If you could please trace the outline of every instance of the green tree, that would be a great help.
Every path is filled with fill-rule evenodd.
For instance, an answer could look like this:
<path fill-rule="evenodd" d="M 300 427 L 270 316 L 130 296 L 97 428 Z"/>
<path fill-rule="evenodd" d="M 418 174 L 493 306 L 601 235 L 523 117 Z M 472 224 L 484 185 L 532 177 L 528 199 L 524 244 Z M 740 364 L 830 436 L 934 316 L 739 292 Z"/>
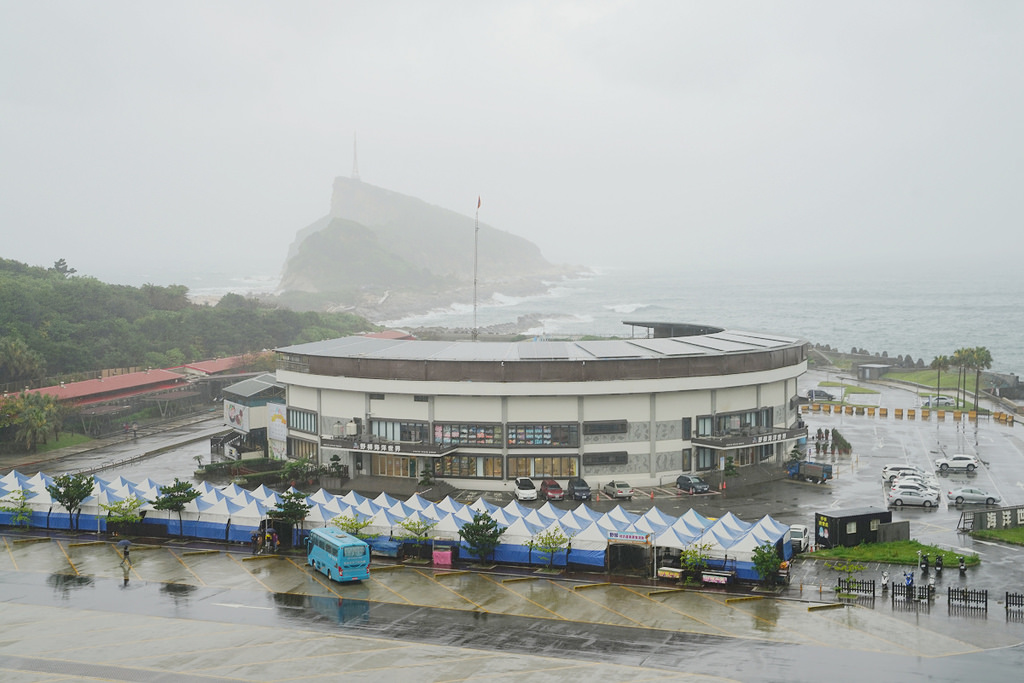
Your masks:
<path fill-rule="evenodd" d="M 45 372 L 46 363 L 43 357 L 29 346 L 22 337 L 2 337 L 0 341 L 0 383 L 11 382 L 31 378 L 37 378 Z"/>
<path fill-rule="evenodd" d="M 550 568 L 556 553 L 567 548 L 571 540 L 559 527 L 553 527 L 539 533 L 526 543 L 531 550 L 536 550 L 542 557 L 546 556 L 548 568 Z"/>
<path fill-rule="evenodd" d="M 941 373 L 950 369 L 950 358 L 944 355 L 940 355 L 933 358 L 930 364 L 930 368 L 937 371 L 936 390 L 936 396 L 941 394 Z"/>
<path fill-rule="evenodd" d="M 372 518 L 361 518 L 355 515 L 340 515 L 329 520 L 329 524 L 347 533 L 364 540 L 373 537 L 373 535 L 364 533 L 363 530 L 372 523 Z"/>
<path fill-rule="evenodd" d="M 99 503 L 99 507 L 107 513 L 107 520 L 108 524 L 136 523 L 142 520 L 139 510 L 147 502 L 132 495 L 123 500 L 108 504 Z"/>
<path fill-rule="evenodd" d="M 695 578 L 708 566 L 707 558 L 713 546 L 709 543 L 692 543 L 680 551 L 680 567 L 686 572 L 688 580 L 691 576 Z"/>
<path fill-rule="evenodd" d="M 179 536 L 184 537 L 183 531 L 182 512 L 187 504 L 199 497 L 201 493 L 193 487 L 192 483 L 175 478 L 173 484 L 162 487 L 156 500 L 150 502 L 156 510 L 164 510 L 177 512 L 179 519 Z"/>
<path fill-rule="evenodd" d="M 29 526 L 31 519 L 31 508 L 27 500 L 27 493 L 22 489 L 17 489 L 7 495 L 4 499 L 0 499 L 0 511 L 11 513 L 11 522 L 13 526 Z"/>
<path fill-rule="evenodd" d="M 974 402 L 975 410 L 979 410 L 979 397 L 981 386 L 981 375 L 983 371 L 991 368 L 993 360 L 991 354 L 986 347 L 976 347 L 971 350 L 970 357 L 972 370 L 973 368 L 976 374 L 975 389 L 975 397 Z"/>
<path fill-rule="evenodd" d="M 723 476 L 734 476 L 738 473 L 735 464 L 734 456 L 731 455 L 727 455 L 725 461 L 723 472 Z"/>
<path fill-rule="evenodd" d="M 970 362 L 970 350 L 966 348 L 960 348 L 955 350 L 951 358 L 951 363 L 957 367 L 958 373 L 956 395 L 956 407 L 960 407 L 966 403 L 966 370 Z"/>
<path fill-rule="evenodd" d="M 500 543 L 500 538 L 505 531 L 505 527 L 499 527 L 498 522 L 485 512 L 479 512 L 474 514 L 472 522 L 466 523 L 459 531 L 459 535 L 466 543 L 470 552 L 480 558 L 481 562 L 486 561 Z"/>
<path fill-rule="evenodd" d="M 419 555 L 420 551 L 428 536 L 429 532 L 437 523 L 436 521 L 421 518 L 417 519 L 405 519 L 398 524 L 405 531 L 397 536 L 401 539 L 412 539 L 417 549 L 417 555 Z"/>
<path fill-rule="evenodd" d="M 753 550 L 753 562 L 755 570 L 761 578 L 762 583 L 766 586 L 770 586 L 774 584 L 781 566 L 782 561 L 772 543 L 764 543 Z"/>
<path fill-rule="evenodd" d="M 78 522 L 80 515 L 82 502 L 91 495 L 94 487 L 94 481 L 92 475 L 80 474 L 63 474 L 54 478 L 51 484 L 45 486 L 51 498 L 67 510 L 69 517 L 74 517 L 74 529 L 78 530 Z"/>
<path fill-rule="evenodd" d="M 77 269 L 70 268 L 64 258 L 61 258 L 53 263 L 55 264 L 50 270 L 57 273 L 64 278 L 67 278 L 76 273 Z"/>
<path fill-rule="evenodd" d="M 269 518 L 292 526 L 292 534 L 291 545 L 295 545 L 296 534 L 301 530 L 302 525 L 312 506 L 307 502 L 305 494 L 297 491 L 292 491 L 281 494 L 280 499 L 275 508 L 267 512 Z"/>

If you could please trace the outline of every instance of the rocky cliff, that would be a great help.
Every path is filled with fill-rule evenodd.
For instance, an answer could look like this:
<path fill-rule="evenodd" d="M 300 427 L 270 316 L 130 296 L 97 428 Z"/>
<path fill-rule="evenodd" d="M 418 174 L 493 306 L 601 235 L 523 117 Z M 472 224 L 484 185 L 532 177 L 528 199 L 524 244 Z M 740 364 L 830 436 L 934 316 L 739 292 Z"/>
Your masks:
<path fill-rule="evenodd" d="M 300 310 L 353 310 L 373 319 L 383 319 L 418 309 L 472 301 L 474 246 L 474 219 L 392 191 L 347 178 L 335 179 L 330 214 L 299 231 L 289 251 L 278 294 L 283 303 Z M 496 291 L 517 295 L 541 290 L 547 282 L 581 269 L 553 265 L 544 259 L 536 245 L 520 237 L 481 223 L 478 238 L 478 288 L 481 299 Z"/>

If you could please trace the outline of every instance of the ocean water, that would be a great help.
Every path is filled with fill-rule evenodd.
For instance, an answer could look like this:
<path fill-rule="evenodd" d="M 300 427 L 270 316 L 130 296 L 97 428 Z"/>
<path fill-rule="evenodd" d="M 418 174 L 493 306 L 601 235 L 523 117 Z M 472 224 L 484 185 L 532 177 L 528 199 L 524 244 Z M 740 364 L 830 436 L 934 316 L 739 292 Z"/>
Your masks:
<path fill-rule="evenodd" d="M 962 274 L 920 277 L 896 271 L 850 276 L 846 272 L 860 273 L 854 268 L 797 277 L 768 271 L 741 275 L 692 272 L 683 267 L 676 269 L 599 269 L 576 279 L 551 284 L 546 293 L 527 297 L 497 296 L 477 304 L 477 326 L 516 322 L 522 315 L 538 319 L 528 332 L 539 337 L 566 335 L 630 335 L 631 329 L 622 321 L 650 321 L 704 324 L 737 330 L 764 332 L 796 337 L 844 351 L 857 347 L 873 353 L 887 352 L 890 357 L 909 354 L 927 364 L 937 355 L 951 355 L 959 347 L 986 347 L 993 357 L 993 372 L 1024 372 L 1024 350 L 1020 341 L 1024 326 L 1024 286 L 1018 281 L 993 286 L 993 278 Z M 461 304 L 385 322 L 392 327 L 440 326 L 472 328 L 474 306 Z"/>

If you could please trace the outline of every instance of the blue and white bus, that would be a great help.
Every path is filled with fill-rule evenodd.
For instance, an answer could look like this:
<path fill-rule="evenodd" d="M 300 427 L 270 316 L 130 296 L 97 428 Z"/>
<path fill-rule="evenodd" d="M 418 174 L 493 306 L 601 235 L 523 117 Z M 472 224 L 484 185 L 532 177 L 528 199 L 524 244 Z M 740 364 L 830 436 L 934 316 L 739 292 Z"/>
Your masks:
<path fill-rule="evenodd" d="M 360 581 L 369 578 L 370 548 L 366 542 L 340 530 L 329 527 L 312 529 L 306 541 L 307 549 L 307 563 L 334 581 L 344 582 L 349 581 Z"/>

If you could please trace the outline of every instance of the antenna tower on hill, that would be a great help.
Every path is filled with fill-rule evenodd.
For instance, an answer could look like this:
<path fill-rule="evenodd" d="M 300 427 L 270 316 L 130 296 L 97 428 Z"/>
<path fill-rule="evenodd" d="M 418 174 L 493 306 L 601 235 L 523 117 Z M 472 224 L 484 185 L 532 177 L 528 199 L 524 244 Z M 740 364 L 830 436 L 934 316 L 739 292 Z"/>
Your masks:
<path fill-rule="evenodd" d="M 351 176 L 352 180 L 360 180 L 358 167 L 357 146 L 356 135 L 354 132 L 353 137 L 353 164 Z"/>

